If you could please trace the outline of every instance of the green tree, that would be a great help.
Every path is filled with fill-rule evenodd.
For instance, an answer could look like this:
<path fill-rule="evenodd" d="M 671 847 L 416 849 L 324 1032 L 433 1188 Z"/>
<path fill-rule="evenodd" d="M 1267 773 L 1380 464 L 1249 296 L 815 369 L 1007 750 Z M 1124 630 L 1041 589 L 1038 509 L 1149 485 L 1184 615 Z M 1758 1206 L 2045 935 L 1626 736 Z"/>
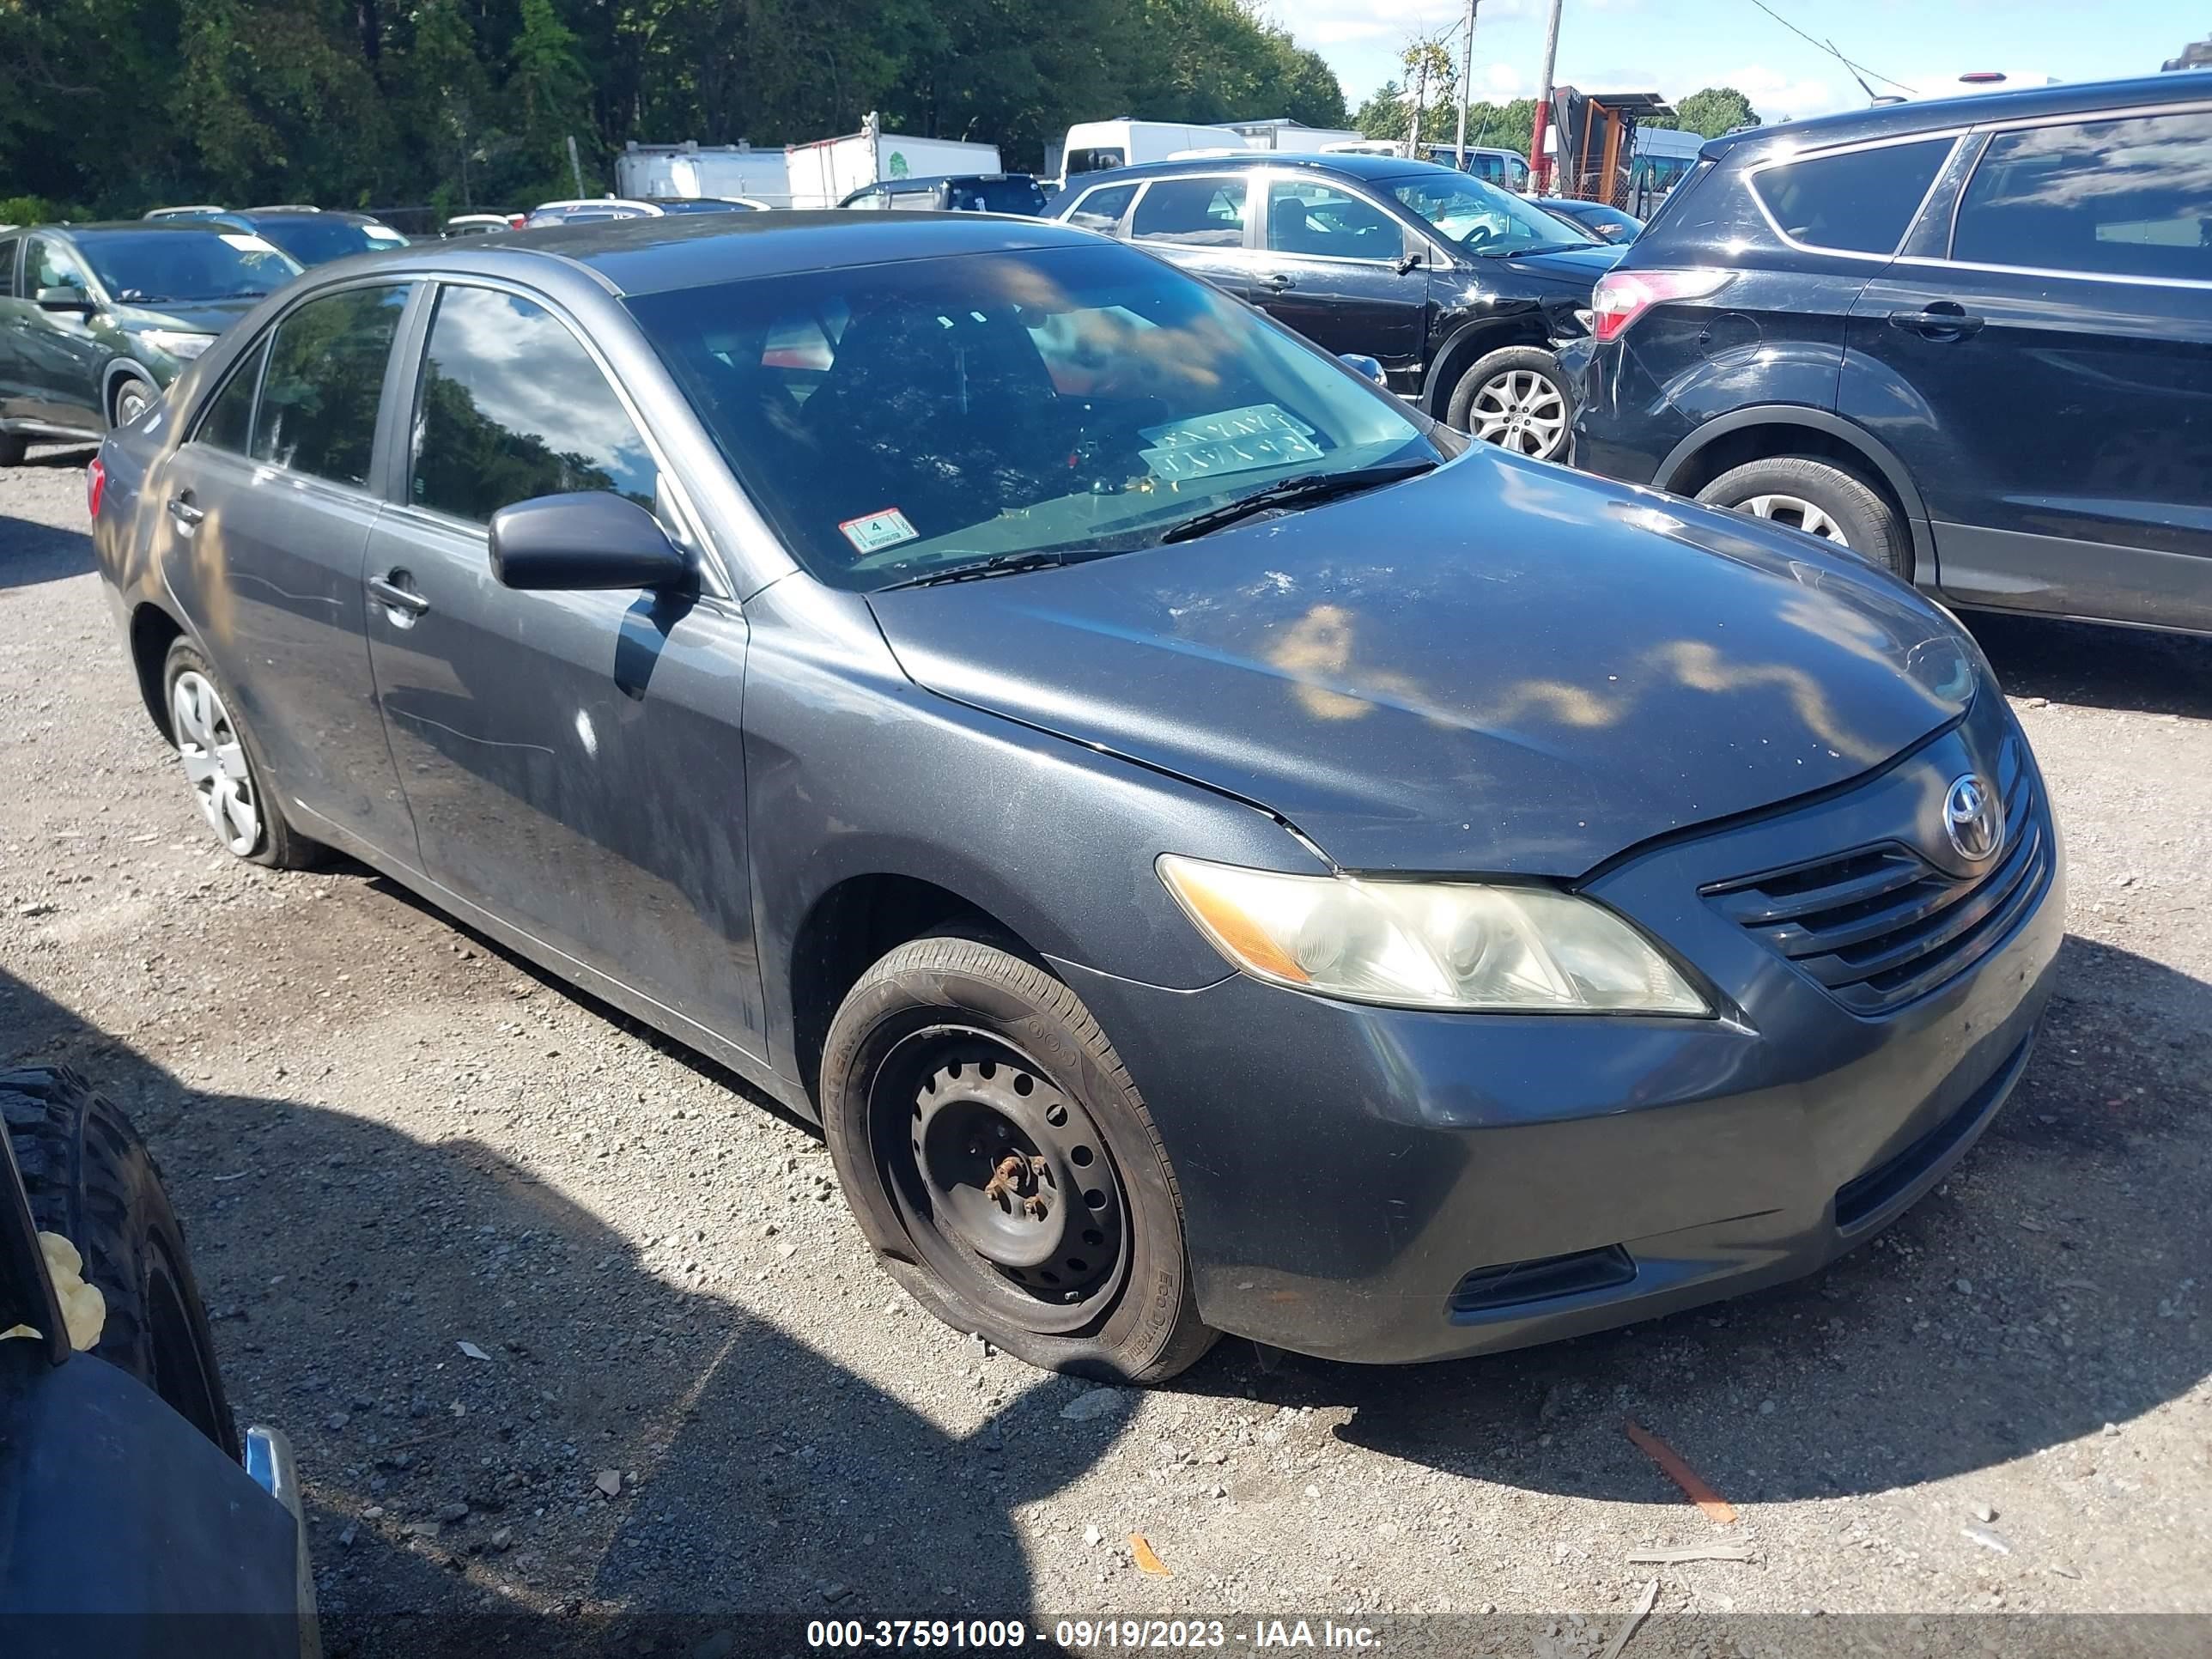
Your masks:
<path fill-rule="evenodd" d="M 592 137 L 589 76 L 580 58 L 578 37 L 560 18 L 550 0 L 520 0 L 520 27 L 508 54 L 509 74 L 504 88 L 507 127 L 515 136 L 521 200 L 534 196 L 566 194 L 575 184 L 567 161 L 567 140 L 576 136 L 580 145 Z"/>
<path fill-rule="evenodd" d="M 1718 137 L 1738 127 L 1757 124 L 1760 118 L 1744 94 L 1730 86 L 1703 88 L 1681 100 L 1677 107 L 1678 120 L 1674 124 L 1682 131 L 1692 131 L 1708 138 Z"/>

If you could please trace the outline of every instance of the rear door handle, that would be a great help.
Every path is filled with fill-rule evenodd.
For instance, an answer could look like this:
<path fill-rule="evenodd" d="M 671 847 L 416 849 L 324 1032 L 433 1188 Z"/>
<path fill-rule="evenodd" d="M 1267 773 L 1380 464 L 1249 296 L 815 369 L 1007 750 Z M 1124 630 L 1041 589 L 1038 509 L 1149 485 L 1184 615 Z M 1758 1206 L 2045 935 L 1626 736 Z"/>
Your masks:
<path fill-rule="evenodd" d="M 1937 302 L 1925 309 L 1915 311 L 1898 311 L 1888 313 L 1887 321 L 1894 327 L 1917 332 L 1933 339 L 1954 339 L 1965 337 L 1982 329 L 1986 319 L 1947 302 Z"/>
<path fill-rule="evenodd" d="M 410 620 L 427 613 L 431 607 L 427 599 L 410 587 L 398 585 L 407 578 L 404 571 L 393 571 L 389 577 L 371 578 L 367 584 L 369 592 L 387 607 L 404 615 Z"/>
<path fill-rule="evenodd" d="M 206 513 L 183 496 L 172 497 L 167 503 L 167 511 L 179 525 L 187 528 L 196 526 L 203 521 Z"/>
<path fill-rule="evenodd" d="M 1279 272 L 1269 274 L 1261 279 L 1265 286 L 1278 292 L 1292 289 L 1296 285 L 1293 277 L 1287 274 Z"/>

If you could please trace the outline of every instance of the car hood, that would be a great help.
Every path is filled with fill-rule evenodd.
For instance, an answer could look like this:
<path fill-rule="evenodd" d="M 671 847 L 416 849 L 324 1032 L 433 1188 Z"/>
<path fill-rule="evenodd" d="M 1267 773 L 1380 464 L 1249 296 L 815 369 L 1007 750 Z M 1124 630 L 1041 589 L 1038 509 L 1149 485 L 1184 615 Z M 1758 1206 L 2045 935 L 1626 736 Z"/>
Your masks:
<path fill-rule="evenodd" d="M 264 296 L 253 295 L 217 301 L 119 304 L 116 309 L 116 321 L 125 328 L 157 328 L 218 335 L 260 303 Z"/>
<path fill-rule="evenodd" d="M 1595 244 L 1495 259 L 1474 258 L 1477 267 L 1504 265 L 1587 290 L 1620 262 L 1626 246 Z"/>
<path fill-rule="evenodd" d="M 1976 685 L 1973 650 L 1948 617 L 1890 577 L 1790 532 L 1480 448 L 1422 478 L 1180 544 L 1030 574 L 870 595 L 880 627 L 908 674 L 934 692 L 1232 793 L 1279 813 L 1346 869 L 1577 875 L 1636 842 L 1826 788 L 1875 768 L 1962 714 Z"/>

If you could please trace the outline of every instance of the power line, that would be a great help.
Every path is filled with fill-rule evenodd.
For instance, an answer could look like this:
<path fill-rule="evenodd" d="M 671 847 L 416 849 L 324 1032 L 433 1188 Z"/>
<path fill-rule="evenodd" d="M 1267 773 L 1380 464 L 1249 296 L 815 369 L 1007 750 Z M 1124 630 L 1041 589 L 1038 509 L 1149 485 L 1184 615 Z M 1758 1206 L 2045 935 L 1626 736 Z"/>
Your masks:
<path fill-rule="evenodd" d="M 1847 68 L 1895 88 L 1908 94 L 1917 95 L 1917 89 L 1846 57 L 1831 43 L 1820 40 L 1784 17 L 1764 0 L 1752 0 L 1752 3 L 1775 21 L 1824 53 L 1831 56 Z"/>

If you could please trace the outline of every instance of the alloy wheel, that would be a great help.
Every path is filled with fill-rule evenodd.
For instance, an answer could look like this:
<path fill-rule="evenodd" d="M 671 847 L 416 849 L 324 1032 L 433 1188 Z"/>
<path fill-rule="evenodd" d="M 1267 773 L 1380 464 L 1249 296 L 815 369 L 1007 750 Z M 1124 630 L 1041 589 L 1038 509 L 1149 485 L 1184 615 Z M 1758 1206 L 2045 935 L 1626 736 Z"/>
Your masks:
<path fill-rule="evenodd" d="M 204 675 L 189 670 L 178 676 L 171 690 L 171 708 L 179 758 L 204 816 L 229 851 L 241 858 L 252 854 L 260 837 L 261 822 L 253 783 L 240 735 L 217 690 Z"/>
<path fill-rule="evenodd" d="M 1791 527 L 1820 538 L 1830 540 L 1848 549 L 1850 544 L 1841 526 L 1832 516 L 1816 505 L 1802 498 L 1784 494 L 1760 494 L 1736 504 L 1735 510 Z"/>
<path fill-rule="evenodd" d="M 115 404 L 115 425 L 118 427 L 127 426 L 138 418 L 151 404 L 155 394 L 143 382 L 130 379 L 118 392 Z"/>
<path fill-rule="evenodd" d="M 1563 391 L 1547 376 L 1533 369 L 1517 368 L 1504 371 L 1484 384 L 1474 395 L 1470 410 L 1470 431 L 1477 440 L 1495 443 L 1535 459 L 1550 459 L 1563 447 L 1567 431 L 1568 410 Z"/>
<path fill-rule="evenodd" d="M 877 1076 L 870 1114 L 878 1168 L 915 1249 L 956 1290 L 1035 1333 L 1061 1334 L 1082 1328 L 1113 1304 L 1126 1279 L 1132 1248 L 1127 1204 L 1103 1134 L 1084 1105 L 1042 1066 L 997 1038 L 976 1030 L 938 1027 L 910 1035 L 888 1056 Z"/>

